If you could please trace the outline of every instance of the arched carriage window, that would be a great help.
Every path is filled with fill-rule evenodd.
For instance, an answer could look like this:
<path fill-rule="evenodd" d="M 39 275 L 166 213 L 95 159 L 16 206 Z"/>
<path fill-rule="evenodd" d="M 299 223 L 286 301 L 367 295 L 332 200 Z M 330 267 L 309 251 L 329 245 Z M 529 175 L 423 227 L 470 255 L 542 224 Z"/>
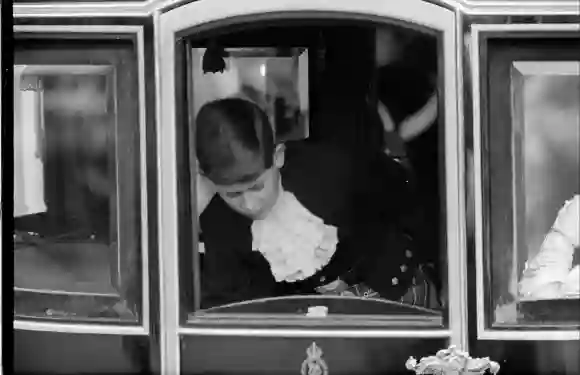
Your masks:
<path fill-rule="evenodd" d="M 331 314 L 384 314 L 421 315 L 436 326 L 442 324 L 442 262 L 445 251 L 440 234 L 444 229 L 439 190 L 444 170 L 439 159 L 440 138 L 444 136 L 437 104 L 438 97 L 437 36 L 434 32 L 409 30 L 400 26 L 375 24 L 371 22 L 311 19 L 306 21 L 288 20 L 226 27 L 195 35 L 183 44 L 187 70 L 183 76 L 187 86 L 188 119 L 195 119 L 204 104 L 233 97 L 264 112 L 276 144 L 285 146 L 285 162 L 279 168 L 283 192 L 278 199 L 297 198 L 281 213 L 283 224 L 266 219 L 255 220 L 253 224 L 230 211 L 240 209 L 223 190 L 228 188 L 215 181 L 218 193 L 200 216 L 200 235 L 197 255 L 181 252 L 186 264 L 194 263 L 192 301 L 182 301 L 207 317 L 214 313 L 259 314 L 279 313 L 295 317 L 306 314 L 310 306 L 325 305 Z M 291 211 L 296 203 L 325 224 L 319 229 L 332 228 L 338 232 L 338 243 L 319 250 L 329 252 L 320 258 L 309 258 L 309 224 Z M 194 139 L 204 135 L 194 131 L 200 122 L 182 122 L 190 162 L 196 159 Z M 271 239 L 259 234 L 259 226 L 277 232 Z M 197 139 L 198 149 L 204 149 L 202 142 L 211 139 Z M 282 256 L 286 266 L 279 264 L 275 256 Z M 220 207 L 228 201 L 231 208 Z M 272 209 L 285 204 L 283 200 Z"/>
<path fill-rule="evenodd" d="M 171 81 L 161 90 L 174 98 L 173 104 L 162 108 L 162 118 L 172 109 L 176 136 L 161 143 L 176 141 L 176 174 L 160 179 L 176 184 L 179 210 L 175 230 L 180 259 L 175 263 L 179 272 L 181 322 L 253 321 L 268 315 L 281 324 L 290 325 L 308 315 L 309 307 L 326 306 L 329 316 L 372 315 L 389 322 L 393 316 L 407 317 L 423 326 L 444 327 L 447 317 L 442 302 L 446 291 L 448 235 L 448 180 L 453 174 L 446 155 L 455 136 L 448 133 L 457 108 L 443 106 L 454 92 L 444 84 L 454 81 L 453 73 L 445 68 L 444 47 L 447 42 L 441 28 L 390 18 L 336 11 L 292 12 L 261 13 L 258 1 L 243 16 L 220 12 L 171 25 L 162 44 L 177 36 L 169 53 L 176 69 Z M 231 97 L 263 111 L 278 143 L 286 143 L 286 161 L 281 169 L 283 189 L 295 197 L 298 204 L 328 227 L 334 227 L 340 234 L 337 243 L 353 241 L 348 251 L 332 245 L 325 262 L 310 271 L 281 269 L 265 250 L 256 245 L 256 226 L 228 206 L 227 192 L 219 192 L 201 216 L 199 232 L 197 223 L 196 190 L 198 167 L 196 117 L 205 104 Z M 361 229 L 348 226 L 347 221 L 367 221 L 365 236 L 346 238 L 344 234 Z M 303 272 L 296 280 L 282 273 Z M 372 222 L 372 218 L 384 214 L 386 222 Z M 427 291 L 417 289 L 418 284 L 434 286 Z M 171 10 L 161 21 L 174 20 Z M 325 275 L 324 267 L 337 268 Z M 396 240 L 386 238 L 391 229 Z M 218 191 L 224 186 L 213 180 Z M 264 220 L 267 228 L 277 226 Z M 349 280 L 336 288 L 336 282 Z M 416 323 L 401 323 L 409 328 Z M 372 225 L 381 228 L 373 233 Z"/>

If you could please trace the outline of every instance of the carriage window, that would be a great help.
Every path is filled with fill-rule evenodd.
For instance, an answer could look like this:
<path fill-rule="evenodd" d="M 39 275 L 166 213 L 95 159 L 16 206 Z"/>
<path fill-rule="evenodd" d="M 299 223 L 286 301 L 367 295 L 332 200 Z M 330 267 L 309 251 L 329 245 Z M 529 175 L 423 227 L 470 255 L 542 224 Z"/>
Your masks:
<path fill-rule="evenodd" d="M 137 83 L 133 72 L 128 71 L 132 65 L 130 47 L 84 50 L 65 45 L 46 49 L 47 43 L 40 47 L 32 42 L 17 45 L 14 80 L 14 267 L 15 317 L 72 321 L 87 320 L 103 322 L 118 321 L 137 322 L 141 313 L 140 214 L 137 102 L 133 102 L 136 95 Z"/>
<path fill-rule="evenodd" d="M 278 313 L 294 316 L 389 315 L 406 316 L 418 324 L 443 325 L 442 283 L 445 252 L 440 197 L 444 172 L 439 166 L 439 141 L 443 127 L 439 125 L 437 49 L 437 36 L 392 26 L 315 24 L 299 27 L 281 26 L 230 31 L 191 40 L 187 45 L 191 118 L 191 165 L 199 222 L 197 254 L 181 249 L 182 262 L 194 261 L 191 319 L 233 313 L 236 317 Z"/>
<path fill-rule="evenodd" d="M 497 326 L 577 325 L 580 296 L 578 253 L 580 246 L 580 90 L 580 62 L 554 51 L 553 61 L 539 60 L 539 47 L 515 49 L 499 44 L 492 58 L 490 75 L 496 99 L 491 99 L 490 110 L 502 115 L 508 123 L 495 122 L 492 114 L 488 139 L 496 142 L 494 154 L 490 156 L 490 167 L 496 170 L 490 175 L 492 186 L 490 195 L 491 203 L 491 272 L 493 324 Z M 510 166 L 498 158 L 508 156 L 512 160 Z M 549 47 L 562 51 L 559 41 Z M 499 141 L 502 132 L 508 136 L 506 141 Z M 508 99 L 504 104 L 498 104 L 502 98 Z"/>

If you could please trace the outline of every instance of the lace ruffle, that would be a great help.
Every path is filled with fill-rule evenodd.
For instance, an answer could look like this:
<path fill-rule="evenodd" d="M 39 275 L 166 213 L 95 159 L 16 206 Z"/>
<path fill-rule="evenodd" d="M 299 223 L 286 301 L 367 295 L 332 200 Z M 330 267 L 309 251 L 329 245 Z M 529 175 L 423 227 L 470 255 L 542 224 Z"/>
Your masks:
<path fill-rule="evenodd" d="M 282 281 L 293 282 L 305 279 L 311 276 L 328 264 L 335 251 L 338 240 L 337 228 L 326 224 L 302 205 L 292 193 L 282 190 L 278 201 L 266 219 L 254 221 L 252 225 L 253 250 L 261 253 L 269 263 L 273 275 L 276 281 Z"/>

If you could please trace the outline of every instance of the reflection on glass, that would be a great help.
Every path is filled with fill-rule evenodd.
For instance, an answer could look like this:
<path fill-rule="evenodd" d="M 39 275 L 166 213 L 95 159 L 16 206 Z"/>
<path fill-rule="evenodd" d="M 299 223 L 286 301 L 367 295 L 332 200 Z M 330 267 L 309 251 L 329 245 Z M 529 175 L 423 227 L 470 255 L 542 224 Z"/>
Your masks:
<path fill-rule="evenodd" d="M 121 267 L 117 227 L 115 141 L 116 109 L 113 68 L 108 66 L 29 66 L 17 65 L 14 74 L 14 261 L 15 315 L 69 319 L 95 318 L 136 319 L 135 313 L 128 303 L 130 296 L 121 295 Z"/>
<path fill-rule="evenodd" d="M 578 261 L 580 222 L 579 216 L 580 186 L 580 86 L 580 62 L 571 61 L 557 62 L 518 61 L 513 63 L 512 74 L 513 115 L 514 121 L 514 156 L 515 248 L 513 261 L 511 293 L 517 297 L 517 302 L 497 307 L 496 317 L 497 323 L 528 323 L 532 324 L 577 323 L 580 304 L 580 266 Z"/>
<path fill-rule="evenodd" d="M 207 313 L 266 314 L 273 313 L 305 315 L 310 306 L 326 306 L 328 314 L 389 315 L 411 316 L 415 313 L 440 317 L 439 283 L 437 225 L 426 225 L 424 221 L 428 207 L 438 207 L 437 197 L 428 205 L 419 198 L 414 173 L 433 160 L 432 155 L 411 153 L 415 159 L 408 161 L 405 152 L 391 153 L 391 144 L 380 139 L 403 137 L 395 134 L 400 125 L 430 105 L 436 88 L 430 86 L 431 76 L 418 85 L 398 56 L 387 62 L 375 57 L 376 28 L 353 28 L 360 38 L 352 47 L 344 45 L 341 35 L 352 30 L 327 29 L 317 28 L 311 40 L 324 39 L 320 44 L 302 48 L 241 48 L 238 40 L 235 48 L 219 48 L 210 40 L 207 49 L 193 48 L 192 83 L 197 165 L 197 204 L 200 226 L 200 307 Z M 422 122 L 415 136 L 423 142 L 423 152 L 437 145 L 437 140 L 421 137 L 438 117 L 435 112 L 417 116 Z M 406 107 L 394 100 L 392 80 L 403 73 L 408 74 L 408 90 Z M 395 122 L 394 128 L 387 128 L 379 111 L 378 99 Z M 427 186 L 438 185 L 436 173 Z M 320 78 L 308 77 L 307 72 L 319 72 Z"/>
<path fill-rule="evenodd" d="M 275 128 L 277 137 L 283 140 L 302 139 L 308 136 L 308 50 L 296 48 L 285 51 L 286 56 L 279 53 L 276 48 L 192 48 L 192 62 L 194 86 L 194 111 L 196 115 L 202 105 L 212 100 L 233 96 L 243 97 L 257 103 L 264 109 Z M 220 66 L 212 69 L 212 61 L 222 61 Z"/>

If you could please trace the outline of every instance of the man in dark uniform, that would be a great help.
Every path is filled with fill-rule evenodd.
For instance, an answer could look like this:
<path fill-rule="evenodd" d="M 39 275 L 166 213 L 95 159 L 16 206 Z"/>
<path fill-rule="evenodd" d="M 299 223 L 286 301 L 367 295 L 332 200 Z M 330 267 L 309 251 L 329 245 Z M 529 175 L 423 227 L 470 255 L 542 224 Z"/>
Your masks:
<path fill-rule="evenodd" d="M 330 143 L 305 141 L 276 144 L 271 126 L 264 112 L 252 102 L 233 98 L 214 101 L 203 106 L 196 120 L 196 150 L 198 161 L 198 211 L 205 249 L 202 279 L 202 308 L 258 298 L 295 294 L 335 293 L 360 295 L 402 300 L 411 288 L 418 283 L 421 255 L 413 239 L 415 205 L 404 170 L 379 152 L 376 157 L 355 155 Z M 293 279 L 277 277 L 275 261 L 262 249 L 256 249 L 253 224 L 270 220 L 272 214 L 286 197 L 295 198 L 302 211 L 324 224 L 324 230 L 336 228 L 336 242 L 329 251 L 330 257 L 314 271 Z M 424 299 L 408 301 L 415 304 L 428 305 L 428 295 Z M 299 240 L 295 256 L 302 256 Z M 290 213 L 286 221 L 294 220 Z M 294 224 L 282 221 L 282 226 Z"/>

